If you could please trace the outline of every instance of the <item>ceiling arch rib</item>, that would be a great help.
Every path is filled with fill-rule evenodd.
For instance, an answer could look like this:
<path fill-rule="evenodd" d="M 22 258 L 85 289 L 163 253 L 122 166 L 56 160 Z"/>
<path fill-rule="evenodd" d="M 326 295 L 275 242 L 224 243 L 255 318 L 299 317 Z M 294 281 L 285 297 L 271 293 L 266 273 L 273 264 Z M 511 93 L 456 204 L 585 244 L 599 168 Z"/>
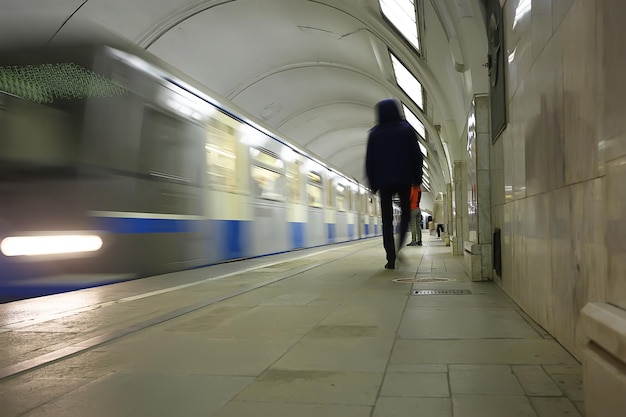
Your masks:
<path fill-rule="evenodd" d="M 365 156 L 366 151 L 361 144 L 354 144 L 342 148 L 329 157 L 329 161 L 334 164 L 338 166 L 344 166 L 346 163 L 355 159 L 355 156 Z"/>
<path fill-rule="evenodd" d="M 222 5 L 239 1 L 237 0 L 212 0 L 207 1 L 198 1 L 194 4 L 179 8 L 174 10 L 169 14 L 146 30 L 144 34 L 137 40 L 137 44 L 144 49 L 150 48 L 161 36 L 174 28 L 186 20 L 191 18 L 212 8 Z"/>
<path fill-rule="evenodd" d="M 307 65 L 283 71 L 276 71 L 270 76 L 263 78 L 262 82 L 256 82 L 232 97 L 231 101 L 237 104 L 245 104 L 252 113 L 263 117 L 262 113 L 267 106 L 272 103 L 278 103 L 282 108 L 269 117 L 263 118 L 274 126 L 278 125 L 295 113 L 301 113 L 318 103 L 330 100 L 339 100 L 347 96 L 354 101 L 374 103 L 381 99 L 389 96 L 389 90 L 381 83 L 375 82 L 369 77 L 362 76 L 359 72 L 348 71 L 344 68 L 331 66 L 311 66 Z"/>
<path fill-rule="evenodd" d="M 346 146 L 358 144 L 364 149 L 366 148 L 366 142 L 367 136 L 363 134 L 363 130 L 349 130 L 347 129 L 343 131 L 337 131 L 335 134 L 324 137 L 323 141 L 318 141 L 316 145 L 306 147 L 313 152 L 326 158 L 330 158 Z"/>
<path fill-rule="evenodd" d="M 317 62 L 303 62 L 287 65 L 270 71 L 257 77 L 245 85 L 230 93 L 226 97 L 227 99 L 235 101 L 237 97 L 248 89 L 268 78 L 284 72 L 310 68 L 331 69 L 347 71 L 351 72 L 359 76 L 364 77 L 383 88 L 387 88 L 388 84 L 383 82 L 379 79 L 364 71 L 344 64 L 329 62 Z"/>
<path fill-rule="evenodd" d="M 323 142 L 325 140 L 330 137 L 335 137 L 337 133 L 346 132 L 355 132 L 362 133 L 364 130 L 367 131 L 372 127 L 371 124 L 361 124 L 349 125 L 350 124 L 338 127 L 334 127 L 321 133 L 310 140 L 304 144 L 306 147 L 310 147 L 314 145 L 319 142 Z"/>
<path fill-rule="evenodd" d="M 364 132 L 370 129 L 374 123 L 374 113 L 371 104 L 366 104 L 353 101 L 340 100 L 342 101 L 331 101 L 317 104 L 299 113 L 293 114 L 282 122 L 277 124 L 277 128 L 289 137 L 298 138 L 299 142 L 304 145 L 318 136 L 322 134 L 345 125 L 349 125 L 353 126 L 360 125 L 364 125 Z"/>
<path fill-rule="evenodd" d="M 365 167 L 364 160 L 355 159 L 349 162 L 342 166 L 345 170 L 346 175 L 350 177 L 355 179 L 362 184 L 369 185 L 367 178 L 365 174 Z"/>

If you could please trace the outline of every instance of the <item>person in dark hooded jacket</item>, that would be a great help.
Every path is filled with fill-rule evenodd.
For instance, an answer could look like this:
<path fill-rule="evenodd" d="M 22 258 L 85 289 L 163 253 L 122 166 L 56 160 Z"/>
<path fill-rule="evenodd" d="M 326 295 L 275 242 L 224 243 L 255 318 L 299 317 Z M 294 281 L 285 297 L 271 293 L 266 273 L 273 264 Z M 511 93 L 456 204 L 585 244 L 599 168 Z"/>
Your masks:
<path fill-rule="evenodd" d="M 402 247 L 408 230 L 410 218 L 410 193 L 411 185 L 421 185 L 422 178 L 423 157 L 418 145 L 417 134 L 411 125 L 401 116 L 398 103 L 392 99 L 386 99 L 376 104 L 377 125 L 370 130 L 368 139 L 366 157 L 366 173 L 372 193 L 380 192 L 383 240 L 387 261 L 385 268 L 394 270 L 397 252 L 395 246 L 393 232 L 393 216 L 392 197 L 397 194 L 400 200 L 401 211 L 400 232 L 398 250 Z"/>

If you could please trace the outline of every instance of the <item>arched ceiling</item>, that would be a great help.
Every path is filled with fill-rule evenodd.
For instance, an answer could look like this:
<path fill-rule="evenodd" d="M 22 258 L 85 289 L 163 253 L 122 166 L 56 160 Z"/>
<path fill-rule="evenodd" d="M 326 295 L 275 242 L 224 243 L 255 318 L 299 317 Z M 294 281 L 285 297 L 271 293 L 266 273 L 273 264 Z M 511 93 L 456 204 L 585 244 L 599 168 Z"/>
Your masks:
<path fill-rule="evenodd" d="M 445 184 L 450 182 L 452 161 L 466 160 L 466 120 L 473 95 L 488 93 L 486 62 L 487 42 L 484 20 L 484 6 L 481 0 L 418 0 L 421 22 L 421 50 L 419 54 L 382 18 L 378 0 L 61 0 L 43 2 L 36 0 L 0 0 L 0 47 L 25 42 L 51 43 L 101 28 L 141 46 L 189 75 L 270 128 L 278 131 L 289 141 L 359 181 L 364 181 L 364 158 L 368 131 L 375 123 L 374 104 L 383 99 L 393 97 L 403 102 L 424 123 L 427 133 L 427 158 L 433 191 L 445 191 Z M 421 111 L 396 84 L 389 51 L 399 58 L 421 82 L 426 92 L 425 112 Z"/>

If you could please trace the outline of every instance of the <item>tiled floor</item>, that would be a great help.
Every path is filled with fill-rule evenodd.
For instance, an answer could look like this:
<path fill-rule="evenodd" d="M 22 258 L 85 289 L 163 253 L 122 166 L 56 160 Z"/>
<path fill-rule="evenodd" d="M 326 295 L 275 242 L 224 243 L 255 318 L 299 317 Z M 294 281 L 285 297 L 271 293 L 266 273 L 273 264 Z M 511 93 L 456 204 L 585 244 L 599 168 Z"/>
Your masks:
<path fill-rule="evenodd" d="M 423 247 L 406 247 L 399 270 L 384 270 L 382 238 L 145 279 L 41 300 L 0 306 L 0 341 L 3 352 L 0 362 L 0 374 L 10 375 L 18 367 L 27 371 L 0 380 L 0 416 L 103 416 L 326 417 L 577 417 L 582 415 L 581 365 L 515 306 L 493 283 L 469 283 L 463 271 L 463 258 L 450 255 L 450 248 L 432 236 Z M 470 295 L 411 295 L 411 289 L 470 290 Z M 59 360 L 48 363 L 45 354 L 59 354 Z M 400 283 L 393 280 L 417 278 L 423 282 Z"/>

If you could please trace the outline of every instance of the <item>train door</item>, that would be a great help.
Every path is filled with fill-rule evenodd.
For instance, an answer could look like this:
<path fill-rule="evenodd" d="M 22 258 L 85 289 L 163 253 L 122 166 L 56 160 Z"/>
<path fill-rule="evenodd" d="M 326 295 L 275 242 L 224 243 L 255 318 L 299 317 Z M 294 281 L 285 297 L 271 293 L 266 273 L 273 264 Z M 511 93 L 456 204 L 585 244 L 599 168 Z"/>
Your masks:
<path fill-rule="evenodd" d="M 318 246 L 326 243 L 326 232 L 324 215 L 323 192 L 323 186 L 321 170 L 321 166 L 313 165 L 307 171 L 306 193 L 308 206 L 307 211 L 307 225 L 306 229 L 307 233 L 307 246 Z"/>

